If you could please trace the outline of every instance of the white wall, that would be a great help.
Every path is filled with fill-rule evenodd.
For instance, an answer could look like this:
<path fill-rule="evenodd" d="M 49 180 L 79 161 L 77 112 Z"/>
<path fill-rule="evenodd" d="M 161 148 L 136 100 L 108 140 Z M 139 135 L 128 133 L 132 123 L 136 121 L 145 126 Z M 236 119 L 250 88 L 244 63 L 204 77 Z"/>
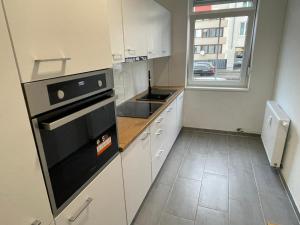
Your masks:
<path fill-rule="evenodd" d="M 286 17 L 285 29 L 281 49 L 281 53 L 278 65 L 278 75 L 274 93 L 274 98 L 288 114 L 292 121 L 285 152 L 282 172 L 297 205 L 300 210 L 300 28 L 299 24 L 300 18 L 300 0 L 289 0 Z"/>
<path fill-rule="evenodd" d="M 191 127 L 221 130 L 234 131 L 238 128 L 242 128 L 245 132 L 259 133 L 261 132 L 264 110 L 266 101 L 272 97 L 272 93 L 275 76 L 275 73 L 284 18 L 286 0 L 261 0 L 260 10 L 259 10 L 257 31 L 254 49 L 253 67 L 252 68 L 250 90 L 246 92 L 211 91 L 191 90 L 186 90 L 184 105 L 184 126 Z M 155 80 L 156 84 L 173 85 L 184 85 L 186 73 L 185 65 L 187 24 L 187 1 L 179 0 L 159 0 L 172 12 L 172 55 L 169 60 L 165 59 L 154 60 L 154 66 Z"/>
<path fill-rule="evenodd" d="M 147 90 L 148 86 L 148 69 L 151 69 L 150 65 L 147 65 L 152 63 L 148 61 L 142 61 L 140 62 L 128 63 L 124 63 L 116 65 L 115 64 L 113 68 L 114 74 L 114 78 L 115 92 L 117 96 L 118 94 L 117 105 L 118 105 L 125 101 L 146 90 Z"/>

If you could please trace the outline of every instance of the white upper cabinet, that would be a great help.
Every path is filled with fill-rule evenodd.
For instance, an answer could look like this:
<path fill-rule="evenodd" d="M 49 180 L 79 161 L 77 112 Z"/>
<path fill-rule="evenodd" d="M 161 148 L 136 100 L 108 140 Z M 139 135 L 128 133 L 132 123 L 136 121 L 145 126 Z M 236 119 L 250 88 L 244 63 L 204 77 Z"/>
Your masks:
<path fill-rule="evenodd" d="M 169 11 L 158 3 L 154 1 L 149 1 L 148 14 L 148 32 L 147 36 L 148 44 L 148 58 L 156 58 L 170 55 L 171 41 L 171 15 Z"/>
<path fill-rule="evenodd" d="M 162 12 L 161 28 L 162 42 L 161 55 L 162 57 L 171 55 L 171 14 L 168 10 L 163 7 L 162 8 Z"/>
<path fill-rule="evenodd" d="M 122 7 L 122 0 L 108 0 L 108 7 L 110 35 L 111 41 L 111 49 L 112 53 L 113 63 L 119 63 L 124 62 L 124 45 L 123 28 Z"/>
<path fill-rule="evenodd" d="M 124 35 L 125 53 L 125 57 L 128 58 L 138 56 L 147 56 L 147 40 L 148 18 L 148 10 L 149 0 L 122 0 L 123 12 L 123 21 Z"/>
<path fill-rule="evenodd" d="M 39 222 L 43 225 L 49 225 L 53 219 L 41 168 L 31 128 L 16 66 L 3 11 L 2 6 L 0 6 L 0 66 L 1 70 L 0 83 L 0 101 L 1 105 L 0 118 L 1 127 L 0 132 L 1 153 L 0 174 L 1 179 L 0 196 L 0 225 L 30 225 L 35 221 Z"/>
<path fill-rule="evenodd" d="M 42 1 L 38 0 L 4 0 L 4 5 L 7 16 L 17 60 L 21 75 L 22 82 L 26 82 L 67 75 L 107 68 L 112 67 L 112 58 L 107 10 L 107 0 L 94 0 L 86 1 L 80 0 L 76 1 L 70 0 L 46 0 Z"/>

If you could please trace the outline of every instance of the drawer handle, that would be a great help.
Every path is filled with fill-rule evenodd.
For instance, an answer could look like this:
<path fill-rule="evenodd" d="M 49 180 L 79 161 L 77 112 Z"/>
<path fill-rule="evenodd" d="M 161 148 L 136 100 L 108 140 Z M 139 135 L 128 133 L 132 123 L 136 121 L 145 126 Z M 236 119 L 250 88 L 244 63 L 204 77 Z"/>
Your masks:
<path fill-rule="evenodd" d="M 145 140 L 149 135 L 151 133 L 147 132 L 146 132 L 144 137 L 142 138 L 141 139 L 141 140 Z"/>
<path fill-rule="evenodd" d="M 161 117 L 155 122 L 157 123 L 161 123 L 162 122 L 164 118 L 162 117 Z"/>
<path fill-rule="evenodd" d="M 158 131 L 154 134 L 158 135 L 161 135 L 163 131 L 163 129 L 158 129 Z"/>
<path fill-rule="evenodd" d="M 168 109 L 167 112 L 170 112 L 174 109 L 172 107 Z"/>
<path fill-rule="evenodd" d="M 122 54 L 112 54 L 114 60 L 121 60 L 122 58 Z"/>
<path fill-rule="evenodd" d="M 41 225 L 43 223 L 41 221 L 37 220 L 36 220 L 30 225 Z"/>
<path fill-rule="evenodd" d="M 161 157 L 164 152 L 165 151 L 161 149 L 157 154 L 156 157 L 159 158 Z"/>
<path fill-rule="evenodd" d="M 74 215 L 68 219 L 70 223 L 71 222 L 75 222 L 76 220 L 80 215 L 90 204 L 93 200 L 93 199 L 89 197 L 85 202 L 78 210 L 75 214 L 76 215 Z"/>
<path fill-rule="evenodd" d="M 69 57 L 62 57 L 58 58 L 52 58 L 38 59 L 33 60 L 38 63 L 43 62 L 59 61 L 67 61 L 72 59 Z"/>
<path fill-rule="evenodd" d="M 126 51 L 131 55 L 135 55 L 136 51 L 133 49 L 127 49 Z"/>

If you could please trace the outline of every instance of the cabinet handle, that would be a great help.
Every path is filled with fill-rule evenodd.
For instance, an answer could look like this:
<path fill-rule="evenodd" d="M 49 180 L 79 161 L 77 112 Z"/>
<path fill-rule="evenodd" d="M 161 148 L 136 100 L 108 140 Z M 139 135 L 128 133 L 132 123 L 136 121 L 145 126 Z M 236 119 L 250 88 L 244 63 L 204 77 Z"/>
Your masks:
<path fill-rule="evenodd" d="M 112 54 L 114 60 L 121 60 L 122 58 L 122 54 Z"/>
<path fill-rule="evenodd" d="M 161 117 L 155 122 L 157 123 L 161 123 L 162 122 L 164 118 L 162 117 Z"/>
<path fill-rule="evenodd" d="M 62 57 L 60 58 L 50 58 L 40 59 L 36 59 L 33 61 L 40 63 L 40 62 L 44 62 L 59 61 L 67 61 L 72 59 L 69 57 Z"/>
<path fill-rule="evenodd" d="M 41 225 L 43 223 L 41 221 L 37 220 L 36 220 L 30 225 Z"/>
<path fill-rule="evenodd" d="M 148 54 L 152 54 L 153 52 L 152 51 L 148 51 Z"/>
<path fill-rule="evenodd" d="M 126 51 L 131 55 L 135 55 L 135 52 L 137 52 L 133 49 L 127 49 Z"/>
<path fill-rule="evenodd" d="M 164 150 L 162 149 L 157 153 L 156 157 L 159 158 L 161 157 L 164 152 Z"/>
<path fill-rule="evenodd" d="M 93 199 L 89 197 L 85 202 L 78 210 L 75 214 L 75 215 L 72 216 L 68 219 L 71 223 L 76 221 L 76 220 L 80 215 L 90 204 L 93 200 Z"/>
<path fill-rule="evenodd" d="M 162 53 L 166 53 L 166 50 L 162 50 Z"/>
<path fill-rule="evenodd" d="M 154 134 L 158 135 L 161 135 L 163 131 L 163 129 L 158 129 L 158 131 Z"/>
<path fill-rule="evenodd" d="M 172 107 L 168 109 L 167 112 L 171 112 L 173 108 Z"/>
<path fill-rule="evenodd" d="M 146 132 L 144 137 L 142 138 L 141 139 L 141 140 L 145 140 L 149 135 L 151 133 L 147 132 Z"/>

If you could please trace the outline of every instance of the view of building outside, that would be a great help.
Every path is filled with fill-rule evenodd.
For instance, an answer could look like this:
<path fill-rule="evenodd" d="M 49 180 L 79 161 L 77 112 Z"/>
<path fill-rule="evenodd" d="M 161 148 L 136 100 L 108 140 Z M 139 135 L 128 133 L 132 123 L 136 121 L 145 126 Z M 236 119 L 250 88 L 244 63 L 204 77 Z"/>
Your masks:
<path fill-rule="evenodd" d="M 245 43 L 248 17 L 246 16 L 239 17 L 231 17 L 208 19 L 195 20 L 194 41 L 194 78 L 199 79 L 208 78 L 233 80 L 240 79 L 241 68 L 243 61 Z M 198 6 L 194 7 L 194 12 L 216 10 L 227 8 L 232 8 L 245 7 L 244 3 L 230 3 L 228 4 L 205 6 Z"/>

